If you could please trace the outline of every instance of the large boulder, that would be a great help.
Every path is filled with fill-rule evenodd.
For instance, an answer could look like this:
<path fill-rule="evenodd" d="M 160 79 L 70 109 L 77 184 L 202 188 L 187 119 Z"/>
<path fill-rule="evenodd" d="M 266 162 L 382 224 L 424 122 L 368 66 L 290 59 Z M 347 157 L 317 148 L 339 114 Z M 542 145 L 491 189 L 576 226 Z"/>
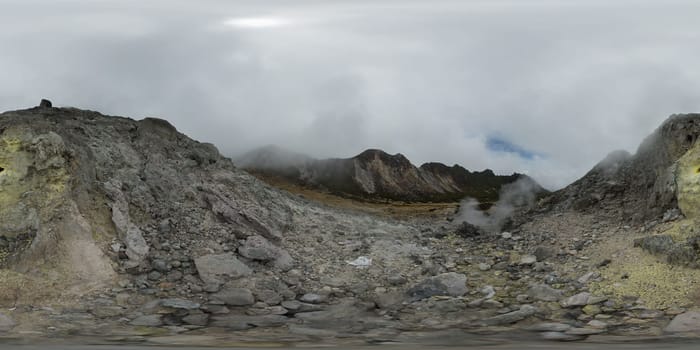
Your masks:
<path fill-rule="evenodd" d="M 244 257 L 255 260 L 266 261 L 275 260 L 280 254 L 280 249 L 261 236 L 255 235 L 247 238 L 244 244 L 239 247 L 238 252 Z"/>
<path fill-rule="evenodd" d="M 664 330 L 670 333 L 679 333 L 700 332 L 700 312 L 695 311 L 691 311 L 676 316 L 667 326 Z"/>
<path fill-rule="evenodd" d="M 249 289 L 241 288 L 223 288 L 223 290 L 211 295 L 210 298 L 213 301 L 222 302 L 227 305 L 232 306 L 246 306 L 251 305 L 255 303 L 255 299 L 252 293 Z"/>
<path fill-rule="evenodd" d="M 522 320 L 533 315 L 538 312 L 537 308 L 531 305 L 526 305 L 521 306 L 519 310 L 514 311 L 507 313 L 491 317 L 483 320 L 484 325 L 502 325 L 511 324 Z"/>
<path fill-rule="evenodd" d="M 230 253 L 223 254 L 210 254 L 199 257 L 194 260 L 197 271 L 202 281 L 208 284 L 221 284 L 225 283 L 227 279 L 235 279 L 247 276 L 251 274 L 252 270 L 246 265 Z"/>
<path fill-rule="evenodd" d="M 527 291 L 527 295 L 534 299 L 534 300 L 551 302 L 558 301 L 563 298 L 563 293 L 561 290 L 555 289 L 545 284 L 532 284 Z"/>
<path fill-rule="evenodd" d="M 450 296 L 457 297 L 462 296 L 467 293 L 466 283 L 467 279 L 466 275 L 453 272 L 450 272 L 431 277 L 412 287 L 408 292 L 409 296 L 415 300 L 419 300 L 433 296 Z"/>

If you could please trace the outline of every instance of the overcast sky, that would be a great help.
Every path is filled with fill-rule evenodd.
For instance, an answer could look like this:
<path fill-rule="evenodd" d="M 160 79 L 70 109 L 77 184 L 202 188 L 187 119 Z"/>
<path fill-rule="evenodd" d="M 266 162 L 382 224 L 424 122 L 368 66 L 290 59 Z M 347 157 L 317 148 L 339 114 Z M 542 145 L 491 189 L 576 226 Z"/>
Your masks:
<path fill-rule="evenodd" d="M 275 144 L 318 157 L 350 157 L 367 148 L 380 148 L 390 153 L 402 153 L 418 165 L 426 161 L 457 163 L 474 170 L 490 168 L 498 173 L 525 172 L 553 190 L 580 177 L 613 149 L 635 150 L 640 141 L 672 113 L 700 111 L 700 1 L 562 0 L 558 1 L 322 0 L 191 1 L 175 0 L 0 0 L 0 111 L 35 106 L 42 97 L 50 98 L 55 105 L 80 107 L 140 119 L 147 116 L 163 117 L 194 139 L 215 143 L 224 155 L 235 156 L 260 145 Z"/>

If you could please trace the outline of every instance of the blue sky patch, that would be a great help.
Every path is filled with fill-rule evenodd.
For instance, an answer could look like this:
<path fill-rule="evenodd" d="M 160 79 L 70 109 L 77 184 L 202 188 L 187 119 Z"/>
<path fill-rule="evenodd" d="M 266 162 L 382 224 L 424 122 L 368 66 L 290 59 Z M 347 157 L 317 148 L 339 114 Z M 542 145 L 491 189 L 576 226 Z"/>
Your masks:
<path fill-rule="evenodd" d="M 489 137 L 486 142 L 486 145 L 489 150 L 497 152 L 513 153 L 524 159 L 531 160 L 535 158 L 540 156 L 538 153 L 525 149 L 506 140 L 498 137 Z"/>

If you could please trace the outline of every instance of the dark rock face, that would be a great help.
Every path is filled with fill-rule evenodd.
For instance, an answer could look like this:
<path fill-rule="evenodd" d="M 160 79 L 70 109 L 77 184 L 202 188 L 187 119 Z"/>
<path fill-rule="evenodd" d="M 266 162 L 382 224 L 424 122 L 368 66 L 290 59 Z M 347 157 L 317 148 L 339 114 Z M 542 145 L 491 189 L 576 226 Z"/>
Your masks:
<path fill-rule="evenodd" d="M 465 221 L 460 224 L 459 225 L 456 230 L 457 235 L 464 238 L 471 237 L 479 236 L 483 234 L 483 232 L 480 228 Z"/>
<path fill-rule="evenodd" d="M 676 183 L 677 161 L 690 149 L 694 146 L 700 134 L 700 114 L 673 115 L 641 143 L 636 153 L 632 155 L 624 151 L 614 151 L 580 179 L 563 189 L 554 193 L 542 203 L 542 209 L 590 211 L 601 209 L 616 213 L 616 217 L 636 223 L 659 218 L 668 211 L 677 208 Z"/>
<path fill-rule="evenodd" d="M 277 259 L 283 258 L 286 269 L 295 263 L 282 247 L 285 229 L 291 220 L 286 197 L 265 186 L 249 175 L 237 169 L 211 145 L 188 139 L 165 120 L 149 118 L 139 121 L 70 108 L 34 108 L 1 114 L 0 120 L 0 165 L 4 170 L 0 181 L 4 191 L 0 199 L 0 248 L 1 264 L 23 271 L 43 263 L 62 267 L 67 274 L 59 276 L 64 284 L 78 277 L 91 281 L 107 281 L 117 274 L 127 274 L 133 278 L 132 284 L 147 291 L 158 285 L 167 284 L 171 296 L 190 296 L 192 292 L 201 291 L 207 283 L 221 285 L 229 280 L 250 275 L 253 269 L 237 259 L 234 254 L 241 238 L 265 237 L 266 248 L 275 252 Z M 262 199 L 269 204 L 259 204 Z"/>
<path fill-rule="evenodd" d="M 665 256 L 667 261 L 671 264 L 678 265 L 688 265 L 694 267 L 698 267 L 697 261 L 700 258 L 698 241 L 700 243 L 700 237 L 696 236 L 689 238 L 685 241 L 679 242 L 675 242 L 669 235 L 654 235 L 637 239 L 633 242 L 635 247 L 639 247 L 653 254 Z"/>
<path fill-rule="evenodd" d="M 479 172 L 472 172 L 458 165 L 450 167 L 440 163 L 427 163 L 419 167 L 414 166 L 406 157 L 400 154 L 392 155 L 377 149 L 367 150 L 352 158 L 316 160 L 308 157 L 283 151 L 278 148 L 268 147 L 245 154 L 236 162 L 242 167 L 254 173 L 279 178 L 330 192 L 342 196 L 367 200 L 392 200 L 426 202 L 457 201 L 467 197 L 473 197 L 483 203 L 491 203 L 496 201 L 501 187 L 526 176 L 517 173 L 505 176 L 496 175 L 490 170 Z M 546 192 L 540 186 L 540 192 Z"/>
<path fill-rule="evenodd" d="M 52 102 L 46 99 L 42 99 L 40 102 L 39 107 L 42 108 L 51 108 L 52 106 Z"/>
<path fill-rule="evenodd" d="M 465 275 L 456 273 L 445 273 L 427 279 L 408 290 L 408 295 L 415 300 L 418 300 L 428 298 L 432 296 L 461 296 L 467 293 L 466 283 L 467 279 Z"/>

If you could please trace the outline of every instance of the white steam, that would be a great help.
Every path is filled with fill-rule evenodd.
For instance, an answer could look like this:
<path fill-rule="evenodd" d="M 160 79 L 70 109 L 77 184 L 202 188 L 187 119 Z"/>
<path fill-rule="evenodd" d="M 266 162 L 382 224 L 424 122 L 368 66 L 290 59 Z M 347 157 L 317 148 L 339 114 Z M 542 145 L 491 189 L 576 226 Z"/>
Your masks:
<path fill-rule="evenodd" d="M 479 227 L 488 232 L 499 232 L 506 220 L 512 216 L 513 212 L 517 209 L 529 207 L 534 204 L 538 192 L 542 191 L 541 187 L 531 179 L 526 177 L 523 177 L 512 183 L 505 185 L 501 188 L 498 201 L 490 208 L 486 211 L 479 210 L 479 202 L 473 198 L 466 198 L 461 202 L 460 209 L 456 219 L 457 222 L 466 222 Z"/>

